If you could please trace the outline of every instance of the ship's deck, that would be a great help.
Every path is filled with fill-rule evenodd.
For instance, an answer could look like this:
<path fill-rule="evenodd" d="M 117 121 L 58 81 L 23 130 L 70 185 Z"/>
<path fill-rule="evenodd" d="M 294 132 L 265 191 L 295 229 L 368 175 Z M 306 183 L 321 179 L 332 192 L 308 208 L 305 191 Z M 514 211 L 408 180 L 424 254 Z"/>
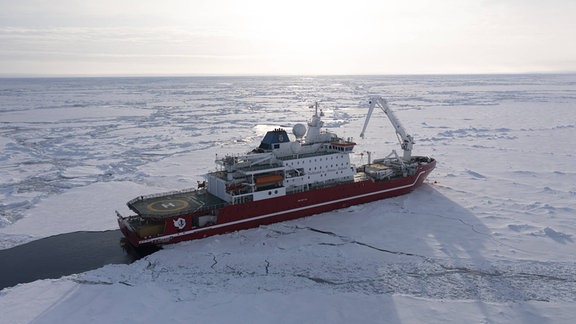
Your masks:
<path fill-rule="evenodd" d="M 128 202 L 128 207 L 139 215 L 145 217 L 164 218 L 194 213 L 203 210 L 211 209 L 218 206 L 222 206 L 227 205 L 225 201 L 209 193 L 205 190 L 191 190 L 138 197 Z"/>

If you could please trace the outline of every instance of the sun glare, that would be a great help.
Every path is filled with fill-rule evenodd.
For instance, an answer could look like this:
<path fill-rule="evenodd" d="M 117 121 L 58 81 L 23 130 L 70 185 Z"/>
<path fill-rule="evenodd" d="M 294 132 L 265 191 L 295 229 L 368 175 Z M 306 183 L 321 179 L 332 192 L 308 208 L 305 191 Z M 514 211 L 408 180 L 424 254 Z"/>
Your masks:
<path fill-rule="evenodd" d="M 329 67 L 337 68 L 333 61 L 344 56 L 356 56 L 351 54 L 361 48 L 365 50 L 373 36 L 374 22 L 370 20 L 369 8 L 358 5 L 304 1 L 299 0 L 283 4 L 264 2 L 239 3 L 235 9 L 234 21 L 227 22 L 236 26 L 235 31 L 238 37 L 246 39 L 245 46 L 253 56 L 267 59 L 268 65 L 281 64 L 290 73 L 299 73 L 303 71 L 312 69 L 320 73 L 329 73 Z"/>

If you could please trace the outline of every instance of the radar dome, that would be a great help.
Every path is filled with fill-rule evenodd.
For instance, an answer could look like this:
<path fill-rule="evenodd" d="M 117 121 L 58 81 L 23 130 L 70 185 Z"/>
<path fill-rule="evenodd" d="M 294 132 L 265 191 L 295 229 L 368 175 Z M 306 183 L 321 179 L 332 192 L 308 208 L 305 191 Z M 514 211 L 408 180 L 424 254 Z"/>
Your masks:
<path fill-rule="evenodd" d="M 299 139 L 303 137 L 306 133 L 306 126 L 303 124 L 299 124 L 301 123 L 294 125 L 293 130 L 292 130 L 295 137 Z"/>

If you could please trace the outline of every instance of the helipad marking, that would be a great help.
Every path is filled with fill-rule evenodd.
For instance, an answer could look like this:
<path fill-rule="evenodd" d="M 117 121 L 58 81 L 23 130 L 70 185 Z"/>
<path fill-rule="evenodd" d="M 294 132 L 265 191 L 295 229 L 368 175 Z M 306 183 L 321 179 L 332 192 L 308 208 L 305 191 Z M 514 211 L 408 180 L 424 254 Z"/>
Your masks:
<path fill-rule="evenodd" d="M 189 203 L 186 200 L 170 199 L 168 200 L 162 200 L 151 203 L 146 206 L 147 209 L 157 212 L 164 212 L 162 213 L 178 211 L 189 207 Z"/>

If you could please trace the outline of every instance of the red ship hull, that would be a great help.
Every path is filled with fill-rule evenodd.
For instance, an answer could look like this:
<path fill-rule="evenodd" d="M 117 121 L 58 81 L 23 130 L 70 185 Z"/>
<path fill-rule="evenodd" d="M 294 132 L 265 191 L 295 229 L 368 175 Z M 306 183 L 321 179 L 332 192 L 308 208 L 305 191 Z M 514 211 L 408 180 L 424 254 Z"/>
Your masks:
<path fill-rule="evenodd" d="M 118 222 L 121 230 L 130 243 L 136 247 L 143 246 L 167 244 L 190 240 L 252 228 L 268 224 L 290 220 L 338 209 L 401 195 L 408 193 L 420 186 L 435 167 L 436 161 L 431 159 L 430 163 L 420 165 L 414 175 L 406 177 L 383 181 L 377 181 L 367 180 L 343 184 L 325 188 L 287 195 L 280 197 L 234 205 L 229 205 L 215 210 L 218 221 L 215 225 L 203 227 L 194 227 L 192 218 L 207 214 L 207 212 L 176 216 L 165 220 L 164 228 L 161 234 L 153 237 L 142 238 L 133 230 L 129 228 L 128 217 L 119 217 Z M 177 221 L 182 218 L 186 226 L 177 226 Z"/>

